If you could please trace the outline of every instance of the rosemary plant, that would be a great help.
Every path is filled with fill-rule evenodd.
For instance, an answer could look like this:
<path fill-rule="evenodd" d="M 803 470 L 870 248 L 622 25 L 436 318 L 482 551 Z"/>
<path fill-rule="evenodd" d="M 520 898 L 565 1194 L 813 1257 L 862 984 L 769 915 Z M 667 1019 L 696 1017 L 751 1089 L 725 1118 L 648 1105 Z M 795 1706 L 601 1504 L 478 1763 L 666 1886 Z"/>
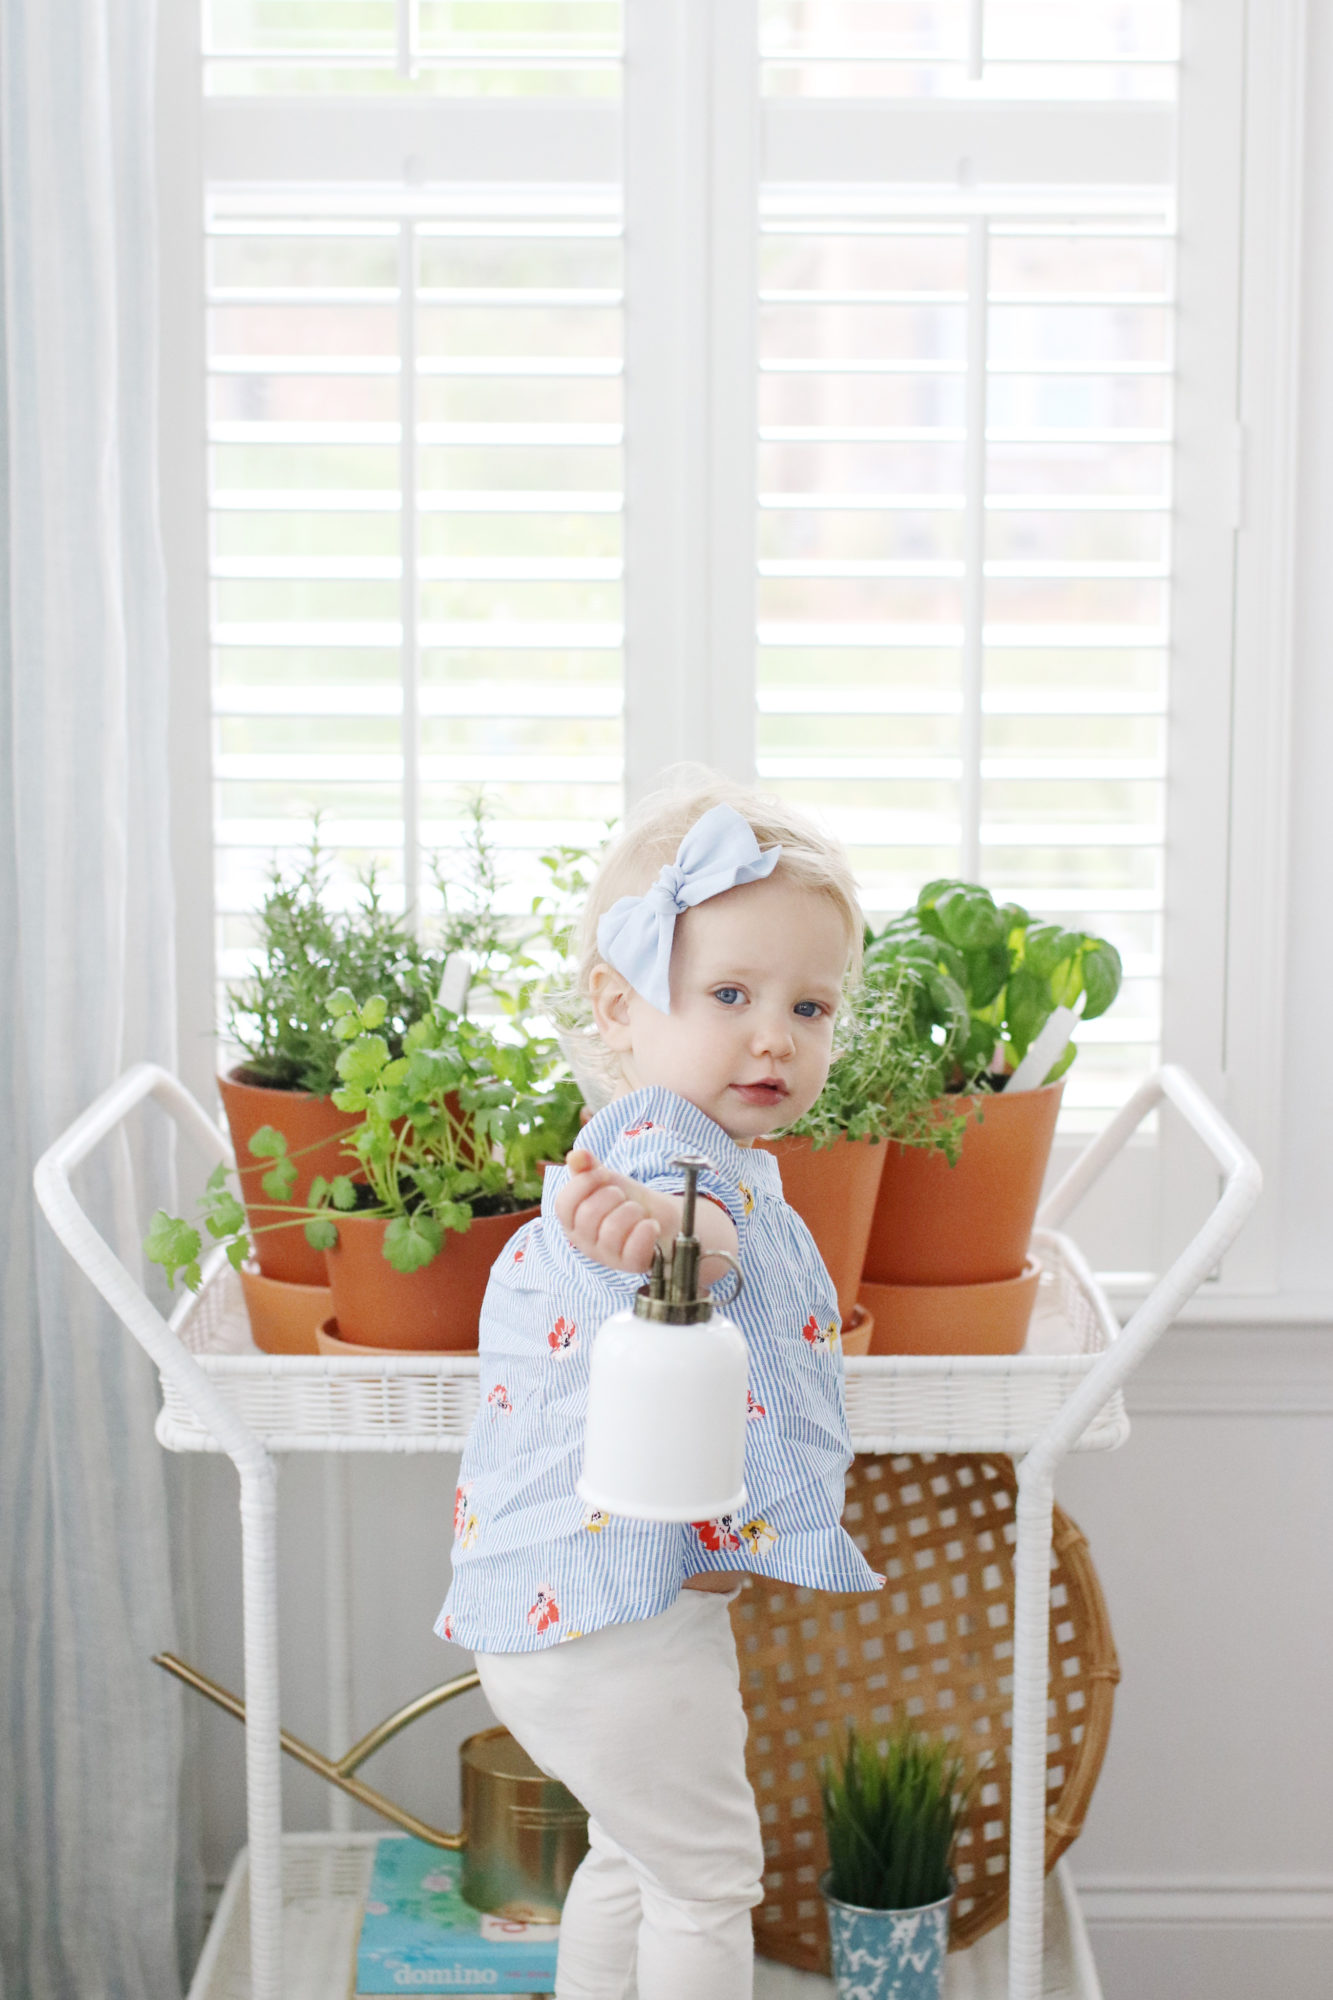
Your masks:
<path fill-rule="evenodd" d="M 472 963 L 472 995 L 483 1013 L 527 1020 L 541 1008 L 548 975 L 538 954 L 558 952 L 569 924 L 563 910 L 586 888 L 589 855 L 574 847 L 557 848 L 539 858 L 550 879 L 527 916 L 504 914 L 501 869 L 483 792 L 466 798 L 462 839 L 454 850 L 431 861 L 439 908 L 423 939 L 386 907 L 374 867 L 361 876 L 358 902 L 349 911 L 336 908 L 330 896 L 330 862 L 316 826 L 308 851 L 293 869 L 273 868 L 258 916 L 258 956 L 250 974 L 227 992 L 226 1038 L 242 1055 L 244 1081 L 328 1097 L 339 1087 L 338 1059 L 342 1048 L 326 1006 L 331 991 L 380 996 L 386 1008 L 379 1028 L 393 1059 L 403 1054 L 409 1029 L 430 1014 L 448 956 L 462 951 Z"/>
<path fill-rule="evenodd" d="M 337 987 L 384 996 L 384 1032 L 394 1053 L 401 1053 L 406 1030 L 430 1011 L 443 968 L 446 948 L 427 948 L 385 904 L 374 867 L 361 878 L 359 900 L 351 910 L 337 910 L 329 896 L 330 864 L 316 825 L 308 851 L 294 870 L 273 869 L 259 913 L 258 958 L 248 978 L 227 991 L 226 1037 L 243 1055 L 243 1081 L 325 1097 L 338 1086 L 337 1060 L 341 1050 L 326 1008 L 329 992 Z"/>
<path fill-rule="evenodd" d="M 941 1900 L 950 1893 L 950 1854 L 969 1789 L 964 1761 L 942 1740 L 926 1738 L 904 1719 L 881 1745 L 865 1740 L 850 1726 L 840 1764 L 826 1759 L 819 1776 L 830 1861 L 829 1893 L 837 1900 L 862 1908 L 895 1911 L 919 1908 Z"/>

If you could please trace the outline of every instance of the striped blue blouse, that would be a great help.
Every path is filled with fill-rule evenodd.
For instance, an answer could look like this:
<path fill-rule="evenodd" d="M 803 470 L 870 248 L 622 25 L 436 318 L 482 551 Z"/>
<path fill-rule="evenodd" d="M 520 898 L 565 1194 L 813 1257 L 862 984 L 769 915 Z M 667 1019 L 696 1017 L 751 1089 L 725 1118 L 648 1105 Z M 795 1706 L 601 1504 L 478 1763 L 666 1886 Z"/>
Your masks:
<path fill-rule="evenodd" d="M 724 1206 L 736 1225 L 744 1288 L 728 1312 L 747 1340 L 750 1372 L 745 1483 L 750 1514 L 683 1525 L 630 1521 L 587 1508 L 574 1491 L 581 1467 L 590 1352 L 598 1326 L 633 1299 L 643 1277 L 606 1270 L 571 1247 L 552 1210 L 568 1169 L 547 1170 L 541 1215 L 512 1238 L 492 1269 L 480 1322 L 481 1405 L 463 1457 L 455 1505 L 452 1584 L 434 1631 L 477 1652 L 526 1652 L 612 1624 L 649 1618 L 670 1607 L 687 1577 L 705 1570 L 745 1570 L 831 1591 L 862 1591 L 882 1584 L 840 1525 L 851 1448 L 845 1413 L 839 1318 L 831 1282 L 809 1232 L 783 1199 L 778 1161 L 768 1152 L 741 1148 L 706 1115 L 670 1091 L 654 1086 L 614 1100 L 590 1121 L 579 1141 L 600 1161 L 650 1187 L 679 1192 L 683 1176 L 669 1164 L 682 1150 L 702 1154 L 713 1164 L 698 1188 Z"/>

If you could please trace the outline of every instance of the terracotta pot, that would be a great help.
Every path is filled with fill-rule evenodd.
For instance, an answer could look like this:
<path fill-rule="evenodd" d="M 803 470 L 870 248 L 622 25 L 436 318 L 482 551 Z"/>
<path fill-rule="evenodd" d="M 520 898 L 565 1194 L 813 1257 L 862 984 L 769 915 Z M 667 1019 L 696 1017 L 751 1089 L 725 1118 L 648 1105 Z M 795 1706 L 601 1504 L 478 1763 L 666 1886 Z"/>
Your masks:
<path fill-rule="evenodd" d="M 314 1285 L 294 1284 L 271 1278 L 251 1267 L 243 1266 L 239 1273 L 251 1330 L 256 1346 L 266 1353 L 312 1354 L 317 1352 L 316 1326 L 331 1312 L 331 1296 L 327 1284 Z"/>
<path fill-rule="evenodd" d="M 341 1338 L 336 1317 L 329 1316 L 316 1326 L 315 1333 L 316 1348 L 320 1355 L 332 1357 L 348 1357 L 381 1358 L 387 1354 L 395 1352 L 411 1352 L 417 1350 L 397 1350 L 345 1341 Z"/>
<path fill-rule="evenodd" d="M 341 1138 L 360 1123 L 356 1115 L 337 1111 L 330 1098 L 245 1083 L 234 1069 L 219 1085 L 235 1151 L 243 1199 L 251 1223 L 255 1258 L 264 1276 L 290 1283 L 322 1287 L 327 1285 L 323 1253 L 307 1244 L 302 1221 L 262 1233 L 264 1226 L 281 1220 L 285 1211 L 266 1199 L 258 1183 L 272 1163 L 267 1160 L 250 1165 L 249 1140 L 262 1127 L 269 1124 L 284 1135 L 298 1172 L 289 1200 L 293 1205 L 306 1203 L 312 1179 L 322 1174 L 327 1179 L 349 1172 L 357 1163 L 341 1150 Z"/>
<path fill-rule="evenodd" d="M 859 1357 L 870 1353 L 875 1321 L 872 1312 L 858 1300 L 853 1307 L 850 1319 L 843 1325 L 841 1335 L 844 1356 Z"/>
<path fill-rule="evenodd" d="M 1063 1091 L 1062 1081 L 1010 1097 L 1006 1092 L 940 1100 L 942 1118 L 968 1107 L 970 1114 L 959 1159 L 952 1168 L 940 1152 L 890 1143 L 883 1150 L 886 1154 L 864 1264 L 864 1280 L 875 1285 L 968 1285 L 1017 1278 L 1023 1271 Z"/>
<path fill-rule="evenodd" d="M 782 1138 L 755 1142 L 779 1159 L 784 1197 L 810 1230 L 835 1287 L 841 1318 L 849 1322 L 855 1305 L 886 1151 L 885 1145 L 839 1137 L 832 1146 L 817 1150 L 808 1138 Z"/>
<path fill-rule="evenodd" d="M 337 1215 L 338 1246 L 324 1253 L 338 1333 L 345 1342 L 381 1350 L 424 1351 L 476 1351 L 480 1313 L 491 1266 L 510 1237 L 541 1211 L 536 1204 L 505 1215 L 474 1219 L 468 1231 L 447 1233 L 440 1253 L 426 1267 L 406 1275 L 395 1270 L 382 1255 L 387 1222 L 382 1216 Z"/>
<path fill-rule="evenodd" d="M 1015 1354 L 1023 1347 L 1039 1284 L 1042 1265 L 1031 1257 L 1019 1277 L 996 1282 L 955 1286 L 863 1284 L 860 1299 L 874 1316 L 870 1352 L 877 1354 Z"/>

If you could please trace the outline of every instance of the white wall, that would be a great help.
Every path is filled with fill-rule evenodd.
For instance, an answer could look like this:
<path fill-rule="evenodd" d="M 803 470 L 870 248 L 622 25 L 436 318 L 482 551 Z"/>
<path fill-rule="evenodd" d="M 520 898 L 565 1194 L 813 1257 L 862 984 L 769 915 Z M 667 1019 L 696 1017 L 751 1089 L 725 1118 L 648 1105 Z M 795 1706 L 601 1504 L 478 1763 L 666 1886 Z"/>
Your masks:
<path fill-rule="evenodd" d="M 1328 548 L 1333 494 L 1333 11 L 1309 8 L 1294 701 L 1290 772 L 1285 1034 L 1280 1157 L 1264 1161 L 1277 1202 L 1281 1297 L 1269 1321 L 1177 1329 L 1130 1389 L 1134 1436 L 1120 1453 L 1067 1466 L 1059 1495 L 1086 1532 L 1108 1599 L 1123 1671 L 1110 1751 L 1074 1863 L 1108 2000 L 1246 2000 L 1256 1995 L 1312 2000 L 1333 1990 L 1333 1736 L 1326 1709 L 1333 1644 L 1333 1272 L 1329 1265 L 1333 1064 L 1324 1056 L 1333 973 L 1329 859 L 1333 848 L 1333 574 Z"/>
<path fill-rule="evenodd" d="M 1328 1294 L 1333 1324 L 1333 1270 L 1329 1256 L 1329 1201 L 1333 1191 L 1326 1138 L 1333 1126 L 1333 1064 L 1327 1056 L 1333 973 L 1333 926 L 1329 919 L 1333 831 L 1333 568 L 1330 564 L 1330 525 L 1333 521 L 1333 117 L 1333 17 L 1325 4 L 1309 7 L 1306 130 L 1305 229 L 1301 404 L 1302 429 L 1297 550 L 1295 705 L 1290 789 L 1291 851 L 1286 995 L 1282 1234 L 1283 1282 L 1292 1291 Z"/>
<path fill-rule="evenodd" d="M 1178 1329 L 1131 1389 L 1134 1436 L 1121 1452 L 1068 1465 L 1059 1496 L 1085 1530 L 1105 1588 L 1123 1669 L 1111 1747 L 1083 1837 L 1073 1854 L 1108 2000 L 1323 2000 L 1333 1986 L 1333 1730 L 1326 1715 L 1333 1642 L 1333 1284 L 1327 1258 L 1333 1185 L 1325 1155 L 1333 1124 L 1333 922 L 1329 858 L 1333 853 L 1333 370 L 1333 9 L 1313 6 L 1310 20 L 1302 414 L 1283 1117 L 1280 1158 L 1265 1161 L 1279 1190 L 1282 1298 L 1267 1321 Z M 355 1588 L 361 1608 L 355 1651 L 356 1729 L 467 1662 L 429 1631 L 446 1584 L 454 1459 L 351 1460 Z M 323 1463 L 289 1460 L 282 1474 L 283 1717 L 288 1728 L 329 1749 L 322 1695 Z M 241 1688 L 238 1538 L 234 1477 L 227 1463 L 193 1459 L 178 1466 L 198 1593 L 190 1656 L 234 1688 Z M 486 1718 L 475 1694 L 385 1753 L 365 1775 L 434 1820 L 456 1812 L 456 1741 Z M 197 1708 L 208 1872 L 219 1880 L 244 1837 L 241 1731 L 228 1718 Z M 286 1809 L 291 1826 L 326 1824 L 326 1790 L 289 1766 Z"/>
<path fill-rule="evenodd" d="M 1333 1963 L 1333 1739 L 1323 1713 L 1333 1627 L 1328 1528 L 1333 1519 L 1333 1400 L 1325 1331 L 1294 1334 L 1270 1328 L 1178 1330 L 1130 1391 L 1134 1435 L 1120 1453 L 1070 1462 L 1060 1483 L 1060 1499 L 1085 1530 L 1105 1590 L 1122 1667 L 1110 1750 L 1082 1839 L 1072 1855 L 1108 2000 L 1159 2000 L 1197 1994 L 1220 2000 L 1267 1994 L 1305 2000 L 1328 1994 Z"/>

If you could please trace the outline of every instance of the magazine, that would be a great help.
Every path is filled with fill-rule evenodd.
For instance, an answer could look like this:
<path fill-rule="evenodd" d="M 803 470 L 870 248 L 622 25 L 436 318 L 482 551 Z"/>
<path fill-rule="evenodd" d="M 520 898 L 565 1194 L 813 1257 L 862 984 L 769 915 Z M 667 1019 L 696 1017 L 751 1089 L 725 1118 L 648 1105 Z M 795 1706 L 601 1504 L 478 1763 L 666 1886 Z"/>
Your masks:
<path fill-rule="evenodd" d="M 461 1895 L 462 1857 L 405 1835 L 386 1835 L 379 1839 L 358 1943 L 353 1994 L 356 1998 L 393 1994 L 548 1995 L 554 1987 L 558 1926 L 520 1923 L 479 1913 Z"/>

